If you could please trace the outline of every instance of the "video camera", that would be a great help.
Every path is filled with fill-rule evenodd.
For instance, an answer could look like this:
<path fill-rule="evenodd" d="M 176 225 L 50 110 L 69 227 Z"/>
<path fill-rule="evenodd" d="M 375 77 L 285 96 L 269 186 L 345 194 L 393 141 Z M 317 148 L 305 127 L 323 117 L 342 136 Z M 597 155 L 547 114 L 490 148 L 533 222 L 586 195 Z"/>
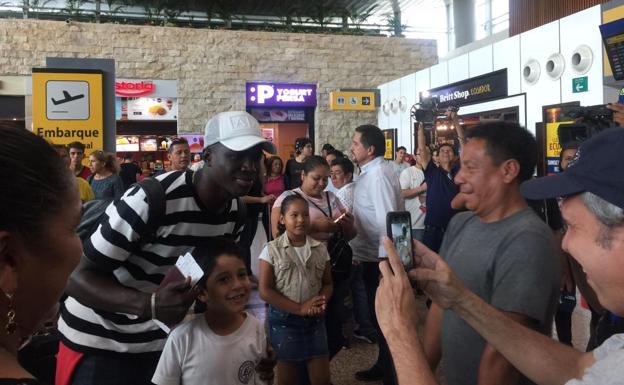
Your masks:
<path fill-rule="evenodd" d="M 434 127 L 437 120 L 446 119 L 445 112 L 450 111 L 456 112 L 460 109 L 455 106 L 451 106 L 440 108 L 439 105 L 440 104 L 438 96 L 430 96 L 428 97 L 423 97 L 420 102 L 413 105 L 410 111 L 411 116 L 416 122 L 421 123 L 426 130 L 430 130 Z"/>
<path fill-rule="evenodd" d="M 613 119 L 613 111 L 607 108 L 606 105 L 593 105 L 595 106 L 577 107 L 571 107 L 567 112 L 567 116 L 575 121 L 575 123 L 567 124 L 561 124 L 558 129 L 559 143 L 563 144 L 573 141 L 582 142 L 590 138 L 594 135 L 606 129 L 614 126 Z"/>

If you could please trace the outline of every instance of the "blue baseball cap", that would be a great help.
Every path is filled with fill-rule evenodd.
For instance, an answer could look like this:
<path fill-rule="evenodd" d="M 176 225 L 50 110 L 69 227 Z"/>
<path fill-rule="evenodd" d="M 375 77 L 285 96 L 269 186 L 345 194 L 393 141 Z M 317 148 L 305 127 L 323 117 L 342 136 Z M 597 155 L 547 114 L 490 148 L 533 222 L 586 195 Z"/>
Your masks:
<path fill-rule="evenodd" d="M 624 128 L 610 128 L 598 134 L 581 144 L 570 166 L 562 173 L 526 181 L 521 186 L 521 192 L 527 199 L 541 199 L 559 197 L 565 197 L 584 192 L 590 192 L 616 206 L 624 209 L 624 171 L 620 163 L 624 154 Z"/>

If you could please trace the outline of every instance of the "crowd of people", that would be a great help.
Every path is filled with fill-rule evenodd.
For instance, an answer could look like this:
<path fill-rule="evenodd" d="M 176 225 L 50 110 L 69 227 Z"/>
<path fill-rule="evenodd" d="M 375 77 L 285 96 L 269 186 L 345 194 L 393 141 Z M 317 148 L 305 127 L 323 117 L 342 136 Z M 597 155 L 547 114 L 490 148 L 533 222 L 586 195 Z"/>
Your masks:
<path fill-rule="evenodd" d="M 481 123 L 464 132 L 455 115 L 450 113 L 459 145 L 427 146 L 423 127 L 418 128 L 418 145 L 412 158 L 399 146 L 392 161 L 385 160 L 386 140 L 379 127 L 363 124 L 353 130 L 349 157 L 327 143 L 316 156 L 310 138 L 296 139 L 294 157 L 283 163 L 273 144 L 262 136 L 258 122 L 245 111 L 216 113 L 205 125 L 202 161 L 191 168 L 188 144 L 181 138 L 168 147 L 171 170 L 155 176 L 155 183 L 135 184 L 141 173 L 128 157 L 119 166 L 114 156 L 98 150 L 89 154 L 89 167 L 82 166 L 86 148 L 80 143 L 54 146 L 25 129 L 0 127 L 0 178 L 6 186 L 0 198 L 0 370 L 0 384 L 119 385 L 236 384 L 264 383 L 330 385 L 329 363 L 346 343 L 343 331 L 347 298 L 351 298 L 356 337 L 379 346 L 374 364 L 354 373 L 356 380 L 398 384 L 435 384 L 438 366 L 446 384 L 620 384 L 624 375 L 624 336 L 620 317 L 624 314 L 624 180 L 616 162 L 624 143 L 624 129 L 612 128 L 582 143 L 563 144 L 560 175 L 533 179 L 538 147 L 533 134 L 516 124 L 503 122 Z M 43 322 L 51 320 L 58 332 L 53 379 L 17 357 Z M 570 348 L 568 300 L 577 286 L 595 315 L 587 354 Z M 390 239 L 385 237 L 387 213 L 406 210 L 410 213 L 411 234 L 414 268 L 406 272 Z M 95 226 L 81 240 L 75 231 L 81 221 L 81 204 L 91 200 L 107 202 Z M 199 278 L 168 279 L 178 257 L 190 253 L 194 262 L 186 267 L 201 270 Z M 245 309 L 254 287 L 267 305 L 266 324 Z M 267 240 L 259 256 L 250 254 L 261 213 Z M 431 300 L 423 328 L 418 328 L 417 293 L 423 293 Z M 526 201 L 558 198 L 547 202 L 548 220 L 543 220 Z M 624 121 L 624 105 L 612 105 L 617 123 Z M 555 314 L 558 337 L 566 346 L 550 337 Z M 251 260 L 259 258 L 259 270 L 253 274 Z"/>

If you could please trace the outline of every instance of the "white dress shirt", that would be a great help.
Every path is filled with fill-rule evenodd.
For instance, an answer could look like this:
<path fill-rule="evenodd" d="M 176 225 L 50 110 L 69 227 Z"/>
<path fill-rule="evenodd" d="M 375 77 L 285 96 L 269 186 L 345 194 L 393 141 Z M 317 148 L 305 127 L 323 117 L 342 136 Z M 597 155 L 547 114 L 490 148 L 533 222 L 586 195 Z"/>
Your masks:
<path fill-rule="evenodd" d="M 353 211 L 354 189 L 355 185 L 353 182 L 349 182 L 337 191 L 336 195 L 345 208 L 347 208 L 350 213 L 354 212 Z"/>
<path fill-rule="evenodd" d="M 400 194 L 400 186 L 399 179 L 391 164 L 380 156 L 362 166 L 361 174 L 355 183 L 354 194 L 353 211 L 357 236 L 350 242 L 353 252 L 353 256 L 356 260 L 366 262 L 377 262 L 379 257 L 384 257 L 386 253 L 381 242 L 382 237 L 386 234 L 386 214 L 391 211 L 404 211 L 404 202 Z"/>

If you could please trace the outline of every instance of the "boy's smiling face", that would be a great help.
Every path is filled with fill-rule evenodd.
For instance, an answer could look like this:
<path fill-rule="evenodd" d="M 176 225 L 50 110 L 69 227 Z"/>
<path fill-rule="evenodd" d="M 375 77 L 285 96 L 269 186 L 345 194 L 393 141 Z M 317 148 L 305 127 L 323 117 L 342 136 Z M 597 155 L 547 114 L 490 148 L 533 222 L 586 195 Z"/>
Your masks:
<path fill-rule="evenodd" d="M 207 305 L 208 311 L 220 313 L 236 313 L 244 310 L 249 298 L 251 288 L 246 269 L 242 260 L 235 256 L 229 255 L 222 255 L 217 258 L 215 267 L 206 280 L 204 286 L 198 298 Z"/>

